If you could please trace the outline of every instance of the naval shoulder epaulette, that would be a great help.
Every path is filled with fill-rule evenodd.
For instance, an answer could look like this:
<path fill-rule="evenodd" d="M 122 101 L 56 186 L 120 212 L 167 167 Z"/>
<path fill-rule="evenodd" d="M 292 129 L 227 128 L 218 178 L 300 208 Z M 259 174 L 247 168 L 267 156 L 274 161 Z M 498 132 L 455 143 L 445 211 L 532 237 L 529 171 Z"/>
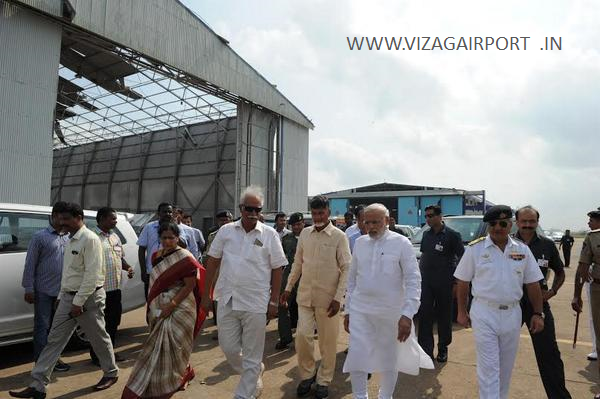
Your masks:
<path fill-rule="evenodd" d="M 484 236 L 482 237 L 480 237 L 468 243 L 469 246 L 475 245 L 476 244 L 484 240 L 485 240 L 486 237 Z"/>

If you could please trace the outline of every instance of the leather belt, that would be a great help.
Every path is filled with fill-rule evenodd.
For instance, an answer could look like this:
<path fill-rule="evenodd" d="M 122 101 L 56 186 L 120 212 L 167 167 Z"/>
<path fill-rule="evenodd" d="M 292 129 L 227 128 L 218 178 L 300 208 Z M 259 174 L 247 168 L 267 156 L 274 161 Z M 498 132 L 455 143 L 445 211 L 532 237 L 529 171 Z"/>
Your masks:
<path fill-rule="evenodd" d="M 518 301 L 511 303 L 501 304 L 503 303 L 498 303 L 481 299 L 475 298 L 475 301 L 479 302 L 488 306 L 494 309 L 502 310 L 506 310 L 519 306 L 519 301 Z"/>
<path fill-rule="evenodd" d="M 67 291 L 66 294 L 72 295 L 74 296 L 76 295 L 78 291 Z M 97 291 L 104 287 L 103 286 L 97 287 L 96 286 L 95 291 Z"/>

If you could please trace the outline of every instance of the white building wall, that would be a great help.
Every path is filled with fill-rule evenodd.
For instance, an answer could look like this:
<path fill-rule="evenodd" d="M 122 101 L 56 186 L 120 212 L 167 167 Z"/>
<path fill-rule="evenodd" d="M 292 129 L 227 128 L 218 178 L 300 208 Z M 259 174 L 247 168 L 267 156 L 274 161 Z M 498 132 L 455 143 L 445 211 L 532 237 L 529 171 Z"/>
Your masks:
<path fill-rule="evenodd" d="M 0 0 L 0 202 L 9 202 L 48 205 L 50 201 L 50 185 L 52 170 L 52 128 L 56 101 L 61 38 L 61 27 L 33 14 L 29 11 Z"/>

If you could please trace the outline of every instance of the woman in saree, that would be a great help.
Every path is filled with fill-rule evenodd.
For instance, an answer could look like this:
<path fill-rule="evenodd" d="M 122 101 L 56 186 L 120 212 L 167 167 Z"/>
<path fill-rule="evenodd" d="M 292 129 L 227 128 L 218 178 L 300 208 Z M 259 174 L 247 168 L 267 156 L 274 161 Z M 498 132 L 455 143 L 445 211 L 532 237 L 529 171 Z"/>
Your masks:
<path fill-rule="evenodd" d="M 162 247 L 152 255 L 153 270 L 150 276 L 150 283 L 147 301 L 147 308 L 150 333 L 145 342 L 121 397 L 123 399 L 134 399 L 141 398 L 164 399 L 172 397 L 178 390 L 184 390 L 194 376 L 194 372 L 189 363 L 194 340 L 205 318 L 205 314 L 200 307 L 201 294 L 200 289 L 204 284 L 204 269 L 189 251 L 178 245 L 180 232 L 177 224 L 171 222 L 160 225 L 158 232 Z"/>

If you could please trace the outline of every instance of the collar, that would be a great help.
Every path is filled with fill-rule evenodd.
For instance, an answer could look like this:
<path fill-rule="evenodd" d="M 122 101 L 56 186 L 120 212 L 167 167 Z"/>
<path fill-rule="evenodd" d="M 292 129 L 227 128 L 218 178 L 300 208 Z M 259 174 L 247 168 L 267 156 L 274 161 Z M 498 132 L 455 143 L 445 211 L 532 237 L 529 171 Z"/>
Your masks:
<path fill-rule="evenodd" d="M 429 231 L 431 231 L 431 233 L 436 234 L 446 233 L 446 226 L 444 222 L 442 222 L 442 229 L 437 233 L 435 233 L 433 228 L 430 227 Z"/>
<path fill-rule="evenodd" d="M 59 232 L 51 225 L 49 225 L 46 229 L 49 233 L 59 235 L 59 236 L 61 235 L 60 232 Z"/>
<path fill-rule="evenodd" d="M 332 223 L 330 220 L 328 224 L 322 231 L 321 229 L 321 232 L 325 232 L 328 236 L 331 236 L 334 228 Z M 311 230 L 312 228 L 311 232 L 318 232 L 315 227 L 314 225 L 310 226 Z"/>
<path fill-rule="evenodd" d="M 247 233 L 249 233 L 256 230 L 260 233 L 262 234 L 264 229 L 264 225 L 262 222 L 258 221 L 257 222 L 255 228 L 249 232 Z M 233 222 L 234 226 L 241 229 L 245 232 L 244 228 L 242 225 L 242 220 L 241 218 L 237 221 Z"/>
<path fill-rule="evenodd" d="M 73 239 L 78 240 L 83 234 L 85 229 L 86 231 L 87 229 L 88 228 L 84 225 L 71 237 L 72 241 Z"/>
<path fill-rule="evenodd" d="M 103 236 L 105 237 L 109 237 L 113 234 L 113 230 L 111 230 L 107 233 L 102 230 L 99 226 L 95 226 L 93 230 L 98 234 Z"/>
<path fill-rule="evenodd" d="M 494 242 L 491 239 L 490 235 L 488 233 L 487 235 L 484 242 L 484 248 L 487 248 L 491 246 L 495 246 Z M 518 245 L 516 241 L 509 235 L 508 238 L 507 247 L 517 246 Z"/>

